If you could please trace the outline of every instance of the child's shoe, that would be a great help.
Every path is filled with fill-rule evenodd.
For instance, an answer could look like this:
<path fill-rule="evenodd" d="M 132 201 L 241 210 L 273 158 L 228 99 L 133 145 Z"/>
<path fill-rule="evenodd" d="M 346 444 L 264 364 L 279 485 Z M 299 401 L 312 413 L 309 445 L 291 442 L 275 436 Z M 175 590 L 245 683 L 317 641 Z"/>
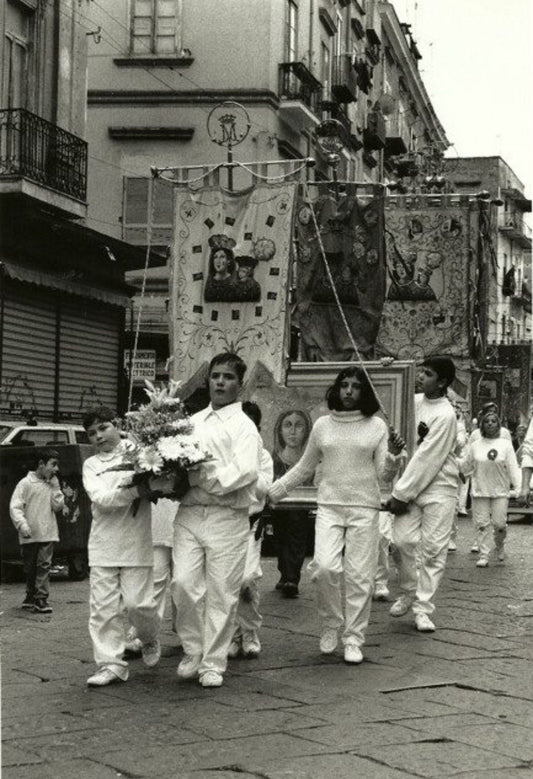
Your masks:
<path fill-rule="evenodd" d="M 139 656 L 142 652 L 142 643 L 140 639 L 136 638 L 132 638 L 131 640 L 126 639 L 125 646 L 125 652 L 130 655 Z"/>
<path fill-rule="evenodd" d="M 408 612 L 414 600 L 406 595 L 401 595 L 392 605 L 389 611 L 391 616 L 398 617 L 402 616 Z"/>
<path fill-rule="evenodd" d="M 474 542 L 471 547 L 470 551 L 472 552 L 470 553 L 479 553 L 480 550 L 477 542 Z"/>
<path fill-rule="evenodd" d="M 238 657 L 240 653 L 241 649 L 240 639 L 235 637 L 232 641 L 228 650 L 228 659 L 234 659 Z"/>
<path fill-rule="evenodd" d="M 483 567 L 488 567 L 488 559 L 485 557 L 480 557 L 476 563 L 476 567 L 485 568 Z"/>
<path fill-rule="evenodd" d="M 359 646 L 354 643 L 347 643 L 344 648 L 344 661 L 347 663 L 356 664 L 360 664 L 363 659 L 363 655 L 361 650 Z"/>
<path fill-rule="evenodd" d="M 433 632 L 437 629 L 434 624 L 427 614 L 421 613 L 415 615 L 415 623 L 416 629 L 420 632 Z"/>
<path fill-rule="evenodd" d="M 177 676 L 182 679 L 192 679 L 197 675 L 201 660 L 201 655 L 191 655 L 185 654 L 178 666 L 177 671 Z"/>
<path fill-rule="evenodd" d="M 448 552 L 453 552 L 457 551 L 457 546 L 454 540 L 450 540 L 448 546 Z"/>
<path fill-rule="evenodd" d="M 101 668 L 87 680 L 87 686 L 92 687 L 100 687 L 119 682 L 125 682 L 128 678 L 128 672 L 126 668 L 125 677 L 120 677 L 108 668 L 104 667 Z"/>
<path fill-rule="evenodd" d="M 497 546 L 496 549 L 497 559 L 501 562 L 505 561 L 506 557 L 505 550 L 503 545 L 499 546 Z"/>
<path fill-rule="evenodd" d="M 155 666 L 159 662 L 161 655 L 161 647 L 159 639 L 154 639 L 153 641 L 147 642 L 142 645 L 142 657 L 144 665 L 150 668 Z"/>
<path fill-rule="evenodd" d="M 337 646 L 338 640 L 338 635 L 336 629 L 325 629 L 321 636 L 319 644 L 320 652 L 325 655 L 332 654 L 335 650 Z"/>
<path fill-rule="evenodd" d="M 36 599 L 33 606 L 33 611 L 40 613 L 52 613 L 53 611 L 52 607 L 48 603 L 46 599 Z"/>
<path fill-rule="evenodd" d="M 381 582 L 375 584 L 373 595 L 373 600 L 380 601 L 386 601 L 390 598 L 390 593 L 386 585 Z"/>
<path fill-rule="evenodd" d="M 35 602 L 33 597 L 26 595 L 26 596 L 22 604 L 21 603 L 21 608 L 27 610 L 33 610 L 34 608 Z"/>
<path fill-rule="evenodd" d="M 249 659 L 256 658 L 259 656 L 261 649 L 261 645 L 259 640 L 255 631 L 250 631 L 243 633 L 242 642 L 242 650 L 244 657 Z"/>
<path fill-rule="evenodd" d="M 211 670 L 203 673 L 200 677 L 199 681 L 201 686 L 205 688 L 214 687 L 218 687 L 222 686 L 223 682 L 223 676 L 217 672 Z"/>

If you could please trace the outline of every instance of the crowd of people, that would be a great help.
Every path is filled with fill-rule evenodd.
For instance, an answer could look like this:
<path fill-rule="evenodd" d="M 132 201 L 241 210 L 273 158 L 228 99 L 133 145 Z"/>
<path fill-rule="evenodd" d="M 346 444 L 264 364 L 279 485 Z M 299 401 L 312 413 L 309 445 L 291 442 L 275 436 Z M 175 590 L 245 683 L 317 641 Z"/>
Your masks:
<path fill-rule="evenodd" d="M 83 484 L 93 506 L 89 545 L 90 584 L 89 629 L 97 669 L 86 682 L 92 688 L 128 680 L 127 650 L 140 652 L 145 666 L 154 667 L 161 656 L 160 631 L 168 588 L 172 598 L 172 624 L 184 652 L 176 671 L 179 679 L 196 679 L 205 688 L 222 686 L 228 660 L 241 655 L 252 658 L 260 654 L 260 598 L 262 517 L 267 501 L 275 508 L 277 535 L 281 548 L 279 589 L 286 598 L 297 598 L 309 527 L 308 519 L 283 508 L 283 499 L 297 485 L 316 484 L 315 550 L 309 566 L 320 624 L 319 652 L 334 654 L 341 639 L 345 663 L 361 664 L 372 599 L 389 599 L 388 578 L 389 554 L 392 549 L 398 570 L 398 596 L 389 609 L 393 618 L 412 612 L 416 631 L 434 632 L 435 601 L 449 551 L 453 551 L 457 515 L 466 514 L 466 497 L 469 491 L 479 568 L 488 566 L 493 546 L 499 561 L 504 561 L 508 500 L 512 488 L 522 504 L 528 504 L 533 470 L 533 421 L 514 445 L 493 404 L 487 404 L 478 415 L 477 428 L 469 437 L 460 414 L 446 394 L 455 377 L 454 363 L 447 357 L 428 357 L 421 367 L 415 405 L 416 447 L 409 458 L 402 437 L 379 417 L 380 405 L 365 369 L 356 365 L 343 368 L 325 395 L 329 413 L 312 422 L 303 411 L 289 411 L 280 417 L 276 434 L 280 442 L 272 458 L 261 440 L 261 410 L 256 403 L 238 401 L 247 366 L 237 354 L 221 353 L 212 358 L 208 374 L 210 404 L 190 417 L 196 437 L 212 457 L 176 478 L 170 475 L 129 486 L 121 466 L 132 443 L 122 437 L 113 410 L 101 406 L 86 413 L 82 422 L 96 451 L 83 465 Z M 58 457 L 52 448 L 35 452 L 34 468 L 18 483 L 11 500 L 11 516 L 19 535 L 26 578 L 26 594 L 22 608 L 48 614 L 49 575 L 54 542 L 58 540 L 56 514 L 65 504 L 57 477 Z M 393 485 L 387 504 L 381 503 L 384 483 Z"/>

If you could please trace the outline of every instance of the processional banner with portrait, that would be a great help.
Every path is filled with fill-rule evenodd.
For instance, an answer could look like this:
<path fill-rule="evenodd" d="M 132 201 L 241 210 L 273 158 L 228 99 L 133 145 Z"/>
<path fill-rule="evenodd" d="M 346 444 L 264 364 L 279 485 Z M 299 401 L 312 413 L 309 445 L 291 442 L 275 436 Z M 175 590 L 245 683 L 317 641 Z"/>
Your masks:
<path fill-rule="evenodd" d="M 296 183 L 288 183 L 260 184 L 245 191 L 231 192 L 215 186 L 192 190 L 188 185 L 176 185 L 174 229 L 170 279 L 170 316 L 171 376 L 175 379 L 190 380 L 217 352 L 236 351 L 251 368 L 259 358 L 277 382 L 284 382 L 288 323 L 289 271 L 291 264 L 293 218 Z"/>

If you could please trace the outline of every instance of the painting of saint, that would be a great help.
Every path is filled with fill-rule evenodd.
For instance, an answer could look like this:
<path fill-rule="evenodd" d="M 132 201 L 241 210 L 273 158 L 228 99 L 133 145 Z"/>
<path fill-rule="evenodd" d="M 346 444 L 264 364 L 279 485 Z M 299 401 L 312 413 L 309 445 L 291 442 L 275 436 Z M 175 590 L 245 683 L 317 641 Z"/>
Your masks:
<path fill-rule="evenodd" d="M 258 263 L 258 259 L 246 255 L 235 257 L 234 251 L 235 241 L 227 236 L 219 234 L 211 236 L 209 240 L 210 250 L 208 274 L 204 290 L 204 301 L 209 302 L 258 302 L 261 297 L 261 287 L 254 277 L 254 271 Z"/>
<path fill-rule="evenodd" d="M 249 256 L 239 256 L 236 258 L 237 268 L 235 287 L 235 300 L 240 301 L 256 302 L 260 300 L 261 296 L 261 289 L 260 284 L 254 279 L 254 271 L 258 263 L 256 258 Z"/>

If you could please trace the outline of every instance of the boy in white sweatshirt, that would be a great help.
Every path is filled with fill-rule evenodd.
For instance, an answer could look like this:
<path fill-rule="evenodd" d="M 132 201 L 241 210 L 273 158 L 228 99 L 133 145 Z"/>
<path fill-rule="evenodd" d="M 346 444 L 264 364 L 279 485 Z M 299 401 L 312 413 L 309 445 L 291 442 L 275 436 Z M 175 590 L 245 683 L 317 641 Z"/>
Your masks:
<path fill-rule="evenodd" d="M 50 567 L 52 560 L 54 543 L 59 540 L 57 523 L 55 512 L 64 508 L 64 496 L 61 490 L 57 476 L 58 468 L 58 454 L 55 450 L 47 448 L 35 451 L 33 468 L 16 486 L 10 501 L 10 515 L 13 523 L 18 532 L 26 580 L 26 595 L 21 608 L 41 613 L 52 613 L 52 607 L 48 604 Z"/>
<path fill-rule="evenodd" d="M 400 554 L 399 585 L 402 594 L 390 608 L 391 616 L 403 616 L 412 606 L 417 630 L 424 632 L 435 631 L 435 626 L 430 617 L 435 608 L 434 598 L 444 571 L 458 493 L 458 469 L 455 454 L 457 423 L 455 411 L 446 396 L 446 390 L 455 377 L 455 366 L 450 358 L 434 356 L 424 361 L 419 379 L 423 394 L 415 395 L 415 419 L 417 438 L 417 447 L 404 472 L 394 487 L 390 504 L 390 512 L 397 515 L 393 527 L 393 542 Z M 418 574 L 416 563 L 417 551 L 420 564 Z"/>

